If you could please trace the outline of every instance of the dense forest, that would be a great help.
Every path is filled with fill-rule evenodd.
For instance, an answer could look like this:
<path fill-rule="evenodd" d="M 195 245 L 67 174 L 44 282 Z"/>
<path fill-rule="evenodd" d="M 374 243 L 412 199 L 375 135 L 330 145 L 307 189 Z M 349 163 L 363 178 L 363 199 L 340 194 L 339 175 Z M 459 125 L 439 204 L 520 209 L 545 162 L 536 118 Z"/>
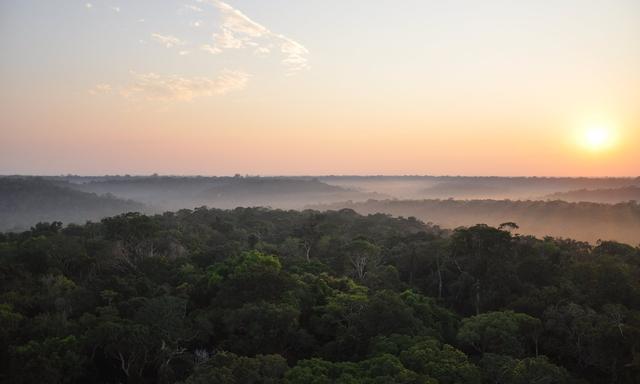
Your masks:
<path fill-rule="evenodd" d="M 551 201 L 487 200 L 474 200 L 432 199 L 430 200 L 369 200 L 365 202 L 348 202 L 325 205 L 311 205 L 310 208 L 325 209 L 335 209 L 350 208 L 362 214 L 382 212 L 397 216 L 414 216 L 426 222 L 432 222 L 444 227 L 453 228 L 481 223 L 497 226 L 504 222 L 518 222 L 519 232 L 543 237 L 548 235 L 575 239 L 595 243 L 599 240 L 615 240 L 634 245 L 640 244 L 640 203 L 632 201 L 615 204 L 610 204 L 583 202 L 575 203 L 557 200 Z"/>
<path fill-rule="evenodd" d="M 381 214 L 362 216 L 347 208 L 339 211 L 288 211 L 251 208 L 224 210 L 202 208 L 152 216 L 129 213 L 82 225 L 41 223 L 25 232 L 0 234 L 0 380 L 7 383 L 287 383 L 291 384 L 358 383 L 506 383 L 640 383 L 640 249 L 614 242 L 602 242 L 594 246 L 578 241 L 516 235 L 517 224 L 504 222 L 499 228 L 480 225 L 448 231 L 412 218 L 395 218 Z"/>

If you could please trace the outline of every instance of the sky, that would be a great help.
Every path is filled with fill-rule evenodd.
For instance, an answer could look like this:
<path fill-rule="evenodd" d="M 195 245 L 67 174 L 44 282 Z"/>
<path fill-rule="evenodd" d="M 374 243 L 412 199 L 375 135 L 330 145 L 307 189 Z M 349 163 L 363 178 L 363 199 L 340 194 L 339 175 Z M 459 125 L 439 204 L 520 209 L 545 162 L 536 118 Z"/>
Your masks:
<path fill-rule="evenodd" d="M 534 1 L 486 0 L 287 0 L 160 0 L 3 0 L 0 5 L 0 174 L 133 174 L 230 175 L 237 174 L 288 175 L 367 174 L 386 175 L 639 176 L 640 170 L 640 2 L 636 0 L 538 0 Z"/>

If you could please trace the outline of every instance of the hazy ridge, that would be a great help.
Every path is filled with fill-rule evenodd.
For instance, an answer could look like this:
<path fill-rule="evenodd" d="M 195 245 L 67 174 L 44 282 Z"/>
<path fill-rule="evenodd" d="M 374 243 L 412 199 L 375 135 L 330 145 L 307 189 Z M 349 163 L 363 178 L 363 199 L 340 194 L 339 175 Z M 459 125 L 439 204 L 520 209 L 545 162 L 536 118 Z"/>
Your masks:
<path fill-rule="evenodd" d="M 75 190 L 68 184 L 61 181 L 55 182 L 38 178 L 0 178 L 0 230 L 17 230 L 26 229 L 39 222 L 61 221 L 67 223 L 76 223 L 81 224 L 88 220 L 96 220 L 105 217 L 131 211 L 147 211 L 146 205 L 130 200 L 126 200 L 110 195 L 101 195 Z"/>
<path fill-rule="evenodd" d="M 575 202 L 584 201 L 607 203 L 616 203 L 630 201 L 640 201 L 640 187 L 636 186 L 626 186 L 618 188 L 598 189 L 593 190 L 589 189 L 574 190 L 567 192 L 558 192 L 545 196 L 545 198 L 549 199 L 571 201 Z"/>
<path fill-rule="evenodd" d="M 519 225 L 519 232 L 542 237 L 547 236 L 570 238 L 594 243 L 600 240 L 615 240 L 635 245 L 640 244 L 640 205 L 633 202 L 612 205 L 586 202 L 576 203 L 561 201 L 462 200 L 371 200 L 364 202 L 348 202 L 326 205 L 309 206 L 315 209 L 352 209 L 361 214 L 386 213 L 394 216 L 415 217 L 426 222 L 430 222 L 446 228 L 454 228 L 462 226 L 470 226 L 481 223 L 496 226 L 506 222 L 514 222 Z"/>
<path fill-rule="evenodd" d="M 638 178 L 534 178 L 422 176 L 339 176 L 259 177 L 255 176 L 209 177 L 153 176 L 67 176 L 40 178 L 10 177 L 0 178 L 0 205 L 3 212 L 0 229 L 24 229 L 40 221 L 58 221 L 79 223 L 129 211 L 158 213 L 202 206 L 225 208 L 260 206 L 287 209 L 302 209 L 306 208 L 329 209 L 351 208 L 360 213 L 367 214 L 380 212 L 398 216 L 411 216 L 448 228 L 484 223 L 496 226 L 504 222 L 516 222 L 520 227 L 520 233 L 541 236 L 567 237 L 585 241 L 616 240 L 636 245 L 640 242 L 640 209 L 636 203 L 630 202 L 640 189 Z"/>

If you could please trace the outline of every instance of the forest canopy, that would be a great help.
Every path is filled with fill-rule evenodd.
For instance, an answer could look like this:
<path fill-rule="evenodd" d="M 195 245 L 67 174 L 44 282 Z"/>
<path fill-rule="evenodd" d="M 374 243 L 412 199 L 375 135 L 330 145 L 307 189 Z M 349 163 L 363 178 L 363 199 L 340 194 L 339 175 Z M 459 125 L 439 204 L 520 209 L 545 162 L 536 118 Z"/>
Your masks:
<path fill-rule="evenodd" d="M 226 210 L 200 208 L 150 216 L 131 212 L 83 225 L 63 225 L 59 222 L 41 223 L 24 232 L 0 234 L 0 378 L 6 383 L 176 383 L 637 383 L 640 379 L 640 249 L 623 244 L 605 241 L 593 246 L 584 242 L 516 235 L 517 223 L 504 223 L 500 229 L 482 225 L 448 231 L 412 218 L 395 218 L 382 214 L 362 216 L 349 209 L 324 212 L 241 208 Z"/>

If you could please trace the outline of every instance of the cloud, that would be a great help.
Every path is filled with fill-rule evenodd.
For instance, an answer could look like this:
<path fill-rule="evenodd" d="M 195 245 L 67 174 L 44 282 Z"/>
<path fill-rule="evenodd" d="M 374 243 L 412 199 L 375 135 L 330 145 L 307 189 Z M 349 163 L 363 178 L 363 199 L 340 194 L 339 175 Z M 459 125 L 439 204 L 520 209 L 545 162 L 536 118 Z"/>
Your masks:
<path fill-rule="evenodd" d="M 276 50 L 284 56 L 282 62 L 288 69 L 292 73 L 309 68 L 307 57 L 309 53 L 308 49 L 298 42 L 281 34 L 276 34 L 264 26 L 254 21 L 240 11 L 220 0 L 208 0 L 207 2 L 217 8 L 221 14 L 222 22 L 218 32 L 213 34 L 213 44 L 204 44 L 201 49 L 214 54 L 219 54 L 228 49 L 240 49 L 252 47 L 255 53 L 261 55 L 266 55 Z"/>
<path fill-rule="evenodd" d="M 121 10 L 121 8 L 117 6 L 113 6 L 115 7 L 110 7 L 114 12 L 119 13 Z"/>
<path fill-rule="evenodd" d="M 91 90 L 90 88 L 89 93 L 92 95 L 104 94 L 108 94 L 112 92 L 112 86 L 109 84 L 103 83 L 95 85 Z"/>
<path fill-rule="evenodd" d="M 189 4 L 185 4 L 184 7 L 186 9 L 196 12 L 201 12 L 204 10 L 194 5 Z"/>
<path fill-rule="evenodd" d="M 308 68 L 307 60 L 306 56 L 307 56 L 309 52 L 306 47 L 295 41 L 280 34 L 279 36 L 281 40 L 280 44 L 280 48 L 281 52 L 285 54 L 285 58 L 283 59 L 283 63 L 287 66 L 293 71 L 296 71 Z"/>
<path fill-rule="evenodd" d="M 141 74 L 133 73 L 134 79 L 130 85 L 122 89 L 121 94 L 125 97 L 131 99 L 143 99 L 157 101 L 190 101 L 198 97 L 202 97 L 216 95 L 223 95 L 227 93 L 244 89 L 249 81 L 250 75 L 244 72 L 235 70 L 225 70 L 213 79 L 204 77 L 186 77 L 178 75 L 162 75 L 155 73 L 151 73 Z"/>
<path fill-rule="evenodd" d="M 151 36 L 152 40 L 164 45 L 168 48 L 172 48 L 174 46 L 179 45 L 183 45 L 184 43 L 182 40 L 174 36 L 168 35 L 162 35 L 158 33 L 152 33 Z"/>
<path fill-rule="evenodd" d="M 191 22 L 190 25 L 191 26 L 195 28 L 198 28 L 202 26 L 203 24 L 204 23 L 200 20 L 198 20 Z"/>
<path fill-rule="evenodd" d="M 201 45 L 201 50 L 208 52 L 212 54 L 217 54 L 222 52 L 222 50 L 218 48 L 208 44 Z"/>
<path fill-rule="evenodd" d="M 271 33 L 267 28 L 252 20 L 241 12 L 224 2 L 217 0 L 212 0 L 212 4 L 222 13 L 223 21 L 222 30 L 226 29 L 240 35 L 246 35 L 246 37 L 261 37 Z"/>
<path fill-rule="evenodd" d="M 85 7 L 89 9 L 93 7 L 93 4 L 91 3 L 87 3 L 86 2 Z"/>
<path fill-rule="evenodd" d="M 179 55 L 184 56 L 189 54 L 190 52 L 191 51 L 183 50 L 179 52 Z"/>
<path fill-rule="evenodd" d="M 254 52 L 257 55 L 268 55 L 271 51 L 271 49 L 267 47 L 259 47 L 255 49 Z"/>
<path fill-rule="evenodd" d="M 221 51 L 225 49 L 233 49 L 244 48 L 246 41 L 235 36 L 234 33 L 227 29 L 223 29 L 222 33 L 218 34 L 214 34 L 213 38 L 215 44 L 213 45 Z"/>

